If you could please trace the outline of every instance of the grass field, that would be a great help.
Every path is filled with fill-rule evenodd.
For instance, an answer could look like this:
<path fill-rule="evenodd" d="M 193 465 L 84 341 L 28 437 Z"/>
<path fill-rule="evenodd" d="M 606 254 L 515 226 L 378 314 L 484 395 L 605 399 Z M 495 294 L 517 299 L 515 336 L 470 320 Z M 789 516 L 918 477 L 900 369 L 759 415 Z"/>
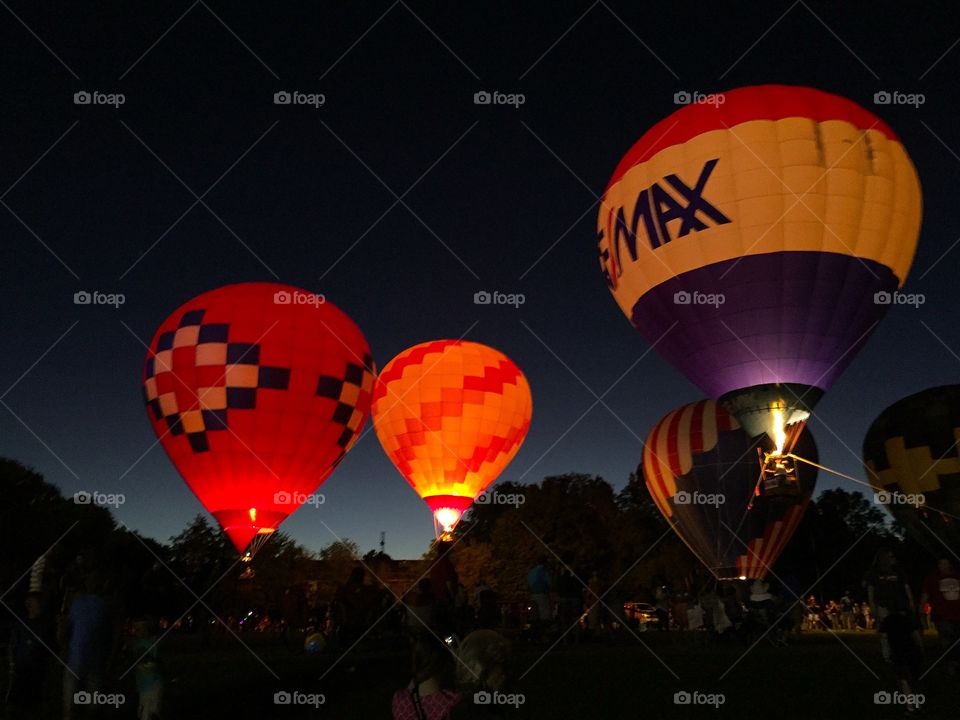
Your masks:
<path fill-rule="evenodd" d="M 690 634 L 648 632 L 628 641 L 609 645 L 558 646 L 545 653 L 546 647 L 516 643 L 512 660 L 513 683 L 508 692 L 524 694 L 523 706 L 503 710 L 504 718 L 639 718 L 650 720 L 681 718 L 761 718 L 819 720 L 903 717 L 902 708 L 874 704 L 874 693 L 895 687 L 888 666 L 882 661 L 877 635 L 811 633 L 795 639 L 788 647 L 774 647 L 764 639 L 748 651 L 749 643 L 706 644 Z M 171 637 L 162 648 L 170 680 L 165 701 L 165 718 L 310 718 L 363 719 L 388 718 L 392 691 L 405 684 L 407 657 L 402 648 L 367 648 L 335 663 L 336 654 L 309 656 L 276 640 L 257 635 L 243 637 L 250 650 L 229 636 L 217 638 L 204 648 L 196 637 Z M 932 669 L 920 689 L 926 696 L 923 717 L 950 720 L 960 718 L 960 682 L 946 680 L 945 666 Z M 295 691 L 323 694 L 325 703 L 318 708 L 274 705 L 274 692 Z M 723 693 L 723 706 L 674 704 L 674 692 Z M 124 707 L 102 713 L 105 718 L 136 718 L 135 698 L 131 695 Z M 939 657 L 933 636 L 926 638 L 927 664 Z M 57 717 L 53 699 L 44 716 Z"/>

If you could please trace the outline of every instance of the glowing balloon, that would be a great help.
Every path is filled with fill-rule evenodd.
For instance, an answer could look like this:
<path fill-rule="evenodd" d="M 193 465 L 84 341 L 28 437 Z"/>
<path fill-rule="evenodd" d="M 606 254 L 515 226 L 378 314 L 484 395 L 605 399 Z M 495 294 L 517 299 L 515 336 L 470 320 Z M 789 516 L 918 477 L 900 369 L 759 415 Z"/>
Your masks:
<path fill-rule="evenodd" d="M 304 647 L 307 654 L 315 655 L 322 653 L 326 646 L 327 642 L 326 637 L 321 633 L 312 633 L 305 638 Z"/>
<path fill-rule="evenodd" d="M 773 444 L 765 437 L 751 437 L 725 409 L 712 400 L 702 400 L 682 407 L 666 415 L 647 436 L 643 453 L 642 472 L 647 487 L 657 506 L 677 534 L 718 579 L 763 578 L 786 546 L 800 522 L 813 492 L 817 470 L 806 464 L 789 464 L 786 473 L 762 472 L 757 450 L 769 453 Z M 796 453 L 816 463 L 817 451 L 811 434 L 804 428 L 795 444 Z"/>
<path fill-rule="evenodd" d="M 784 424 L 804 421 L 815 403 L 849 363 L 891 304 L 892 295 L 905 281 L 915 250 L 921 219 L 921 190 L 915 169 L 898 137 L 881 119 L 849 100 L 811 88 L 770 85 L 741 88 L 684 106 L 646 132 L 620 162 L 605 191 L 598 219 L 599 264 L 615 299 L 636 328 L 678 369 L 712 398 L 720 400 L 752 435 L 777 430 L 773 410 L 781 410 Z"/>
<path fill-rule="evenodd" d="M 960 410 L 960 384 L 930 388 L 902 399 L 884 410 L 872 423 L 864 441 L 863 452 L 868 478 L 887 509 L 916 540 L 936 553 L 960 550 Z"/>
<path fill-rule="evenodd" d="M 399 354 L 382 369 L 374 389 L 372 412 L 376 432 L 389 458 L 433 512 L 438 535 L 448 535 L 477 496 L 495 480 L 516 454 L 529 428 L 532 410 L 532 398 L 526 378 L 512 361 L 500 352 L 484 345 L 468 341 L 440 340 L 417 345 Z"/>
<path fill-rule="evenodd" d="M 143 373 L 144 391 L 149 417 L 158 438 L 184 480 L 241 552 L 253 540 L 263 541 L 314 492 L 338 464 L 357 437 L 369 411 L 375 372 L 368 345 L 359 328 L 341 311 L 322 297 L 290 286 L 268 283 L 244 283 L 224 287 L 201 294 L 183 305 L 163 322 L 150 344 Z"/>

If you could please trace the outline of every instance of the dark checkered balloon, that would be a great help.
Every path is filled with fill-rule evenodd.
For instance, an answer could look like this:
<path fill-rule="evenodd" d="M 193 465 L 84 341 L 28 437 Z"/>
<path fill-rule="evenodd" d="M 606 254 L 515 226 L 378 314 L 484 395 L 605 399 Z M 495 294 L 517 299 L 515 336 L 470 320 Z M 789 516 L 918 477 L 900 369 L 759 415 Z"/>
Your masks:
<path fill-rule="evenodd" d="M 947 385 L 927 389 L 904 398 L 885 409 L 871 424 L 864 441 L 863 452 L 868 478 L 876 492 L 876 497 L 903 526 L 912 537 L 939 557 L 948 550 L 960 548 L 960 385 Z"/>
<path fill-rule="evenodd" d="M 144 393 L 150 419 L 162 445 L 191 489 L 226 531 L 240 552 L 256 536 L 270 533 L 324 481 L 356 439 L 370 409 L 375 368 L 366 340 L 357 326 L 343 312 L 320 296 L 289 286 L 267 283 L 246 283 L 223 287 L 200 295 L 179 308 L 161 325 L 151 342 L 144 368 Z"/>

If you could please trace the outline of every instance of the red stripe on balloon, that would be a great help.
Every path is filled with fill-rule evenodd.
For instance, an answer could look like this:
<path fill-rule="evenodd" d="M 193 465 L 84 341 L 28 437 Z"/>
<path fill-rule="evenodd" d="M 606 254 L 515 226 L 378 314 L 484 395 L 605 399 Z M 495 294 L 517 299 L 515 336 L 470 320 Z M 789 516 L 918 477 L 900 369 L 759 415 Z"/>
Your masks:
<path fill-rule="evenodd" d="M 402 376 L 404 369 L 412 365 L 422 364 L 425 357 L 430 354 L 441 352 L 447 347 L 457 344 L 461 341 L 451 340 L 440 340 L 413 348 L 407 355 L 399 356 L 392 361 L 389 368 L 379 376 L 381 383 L 375 392 L 377 400 L 386 393 L 385 384 Z"/>
<path fill-rule="evenodd" d="M 699 401 L 693 409 L 693 413 L 690 431 L 690 441 L 691 451 L 693 455 L 698 455 L 704 452 L 704 428 L 705 412 L 707 401 Z M 708 418 L 707 422 L 711 421 Z"/>
<path fill-rule="evenodd" d="M 778 85 L 763 85 L 740 88 L 723 93 L 724 102 L 718 104 L 703 102 L 693 103 L 684 106 L 656 124 L 641 137 L 619 163 L 608 184 L 607 189 L 617 182 L 634 166 L 647 161 L 663 149 L 682 144 L 706 132 L 734 127 L 748 121 L 763 120 L 778 120 L 791 117 L 805 117 L 817 122 L 836 120 L 847 121 L 862 130 L 875 129 L 898 143 L 898 138 L 891 128 L 871 112 L 848 99 L 809 87 Z"/>
<path fill-rule="evenodd" d="M 657 453 L 657 447 L 659 442 L 659 438 L 664 422 L 662 421 L 654 427 L 648 438 L 647 447 L 650 454 L 651 460 L 650 464 L 654 475 L 650 480 L 654 485 L 656 491 L 654 494 L 659 505 L 666 507 L 666 485 L 662 473 L 662 468 Z M 670 512 L 665 512 L 665 515 L 670 516 Z"/>

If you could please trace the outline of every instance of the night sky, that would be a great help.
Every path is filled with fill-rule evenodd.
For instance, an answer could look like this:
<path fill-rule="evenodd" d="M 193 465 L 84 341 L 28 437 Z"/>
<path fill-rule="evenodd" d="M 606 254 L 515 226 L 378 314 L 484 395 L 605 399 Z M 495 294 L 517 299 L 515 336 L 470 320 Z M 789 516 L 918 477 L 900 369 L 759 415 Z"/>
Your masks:
<path fill-rule="evenodd" d="M 676 91 L 711 92 L 761 83 L 804 84 L 846 96 L 876 112 L 901 136 L 920 174 L 925 204 L 920 244 L 905 291 L 925 294 L 922 307 L 895 307 L 818 407 L 811 425 L 825 463 L 862 478 L 859 452 L 867 426 L 886 405 L 907 394 L 960 377 L 957 180 L 960 176 L 960 127 L 957 123 L 960 9 L 853 3 L 377 3 L 100 3 L 89 5 L 13 0 L 0 9 L 3 56 L 0 124 L 0 339 L 0 454 L 31 465 L 68 495 L 82 489 L 124 493 L 128 501 L 115 514 L 127 527 L 164 541 L 203 508 L 178 477 L 147 422 L 139 385 L 146 342 L 168 314 L 196 293 L 238 281 L 276 280 L 323 293 L 361 326 L 380 366 L 409 345 L 432 339 L 465 337 L 500 348 L 524 370 L 532 386 L 535 416 L 526 442 L 502 478 L 530 482 L 565 471 L 599 474 L 621 489 L 641 456 L 640 440 L 663 414 L 702 395 L 636 334 L 611 298 L 599 271 L 595 238 L 596 201 L 620 157 L 647 128 L 676 109 Z M 281 528 L 312 550 L 344 536 L 371 550 L 384 530 L 388 554 L 417 558 L 432 538 L 431 514 L 386 458 L 373 432 L 367 432 L 323 487 L 325 506 L 297 511 Z M 882 90 L 924 94 L 923 106 L 874 106 L 873 95 Z M 522 308 L 474 305 L 479 290 L 525 294 Z M 120 308 L 74 305 L 74 292 L 124 293 Z M 324 93 L 324 107 L 274 105 L 274 92 Z M 474 105 L 474 92 L 524 93 L 522 107 Z M 120 108 L 73 104 L 74 92 L 124 94 Z M 819 487 L 859 487 L 821 475 Z"/>

